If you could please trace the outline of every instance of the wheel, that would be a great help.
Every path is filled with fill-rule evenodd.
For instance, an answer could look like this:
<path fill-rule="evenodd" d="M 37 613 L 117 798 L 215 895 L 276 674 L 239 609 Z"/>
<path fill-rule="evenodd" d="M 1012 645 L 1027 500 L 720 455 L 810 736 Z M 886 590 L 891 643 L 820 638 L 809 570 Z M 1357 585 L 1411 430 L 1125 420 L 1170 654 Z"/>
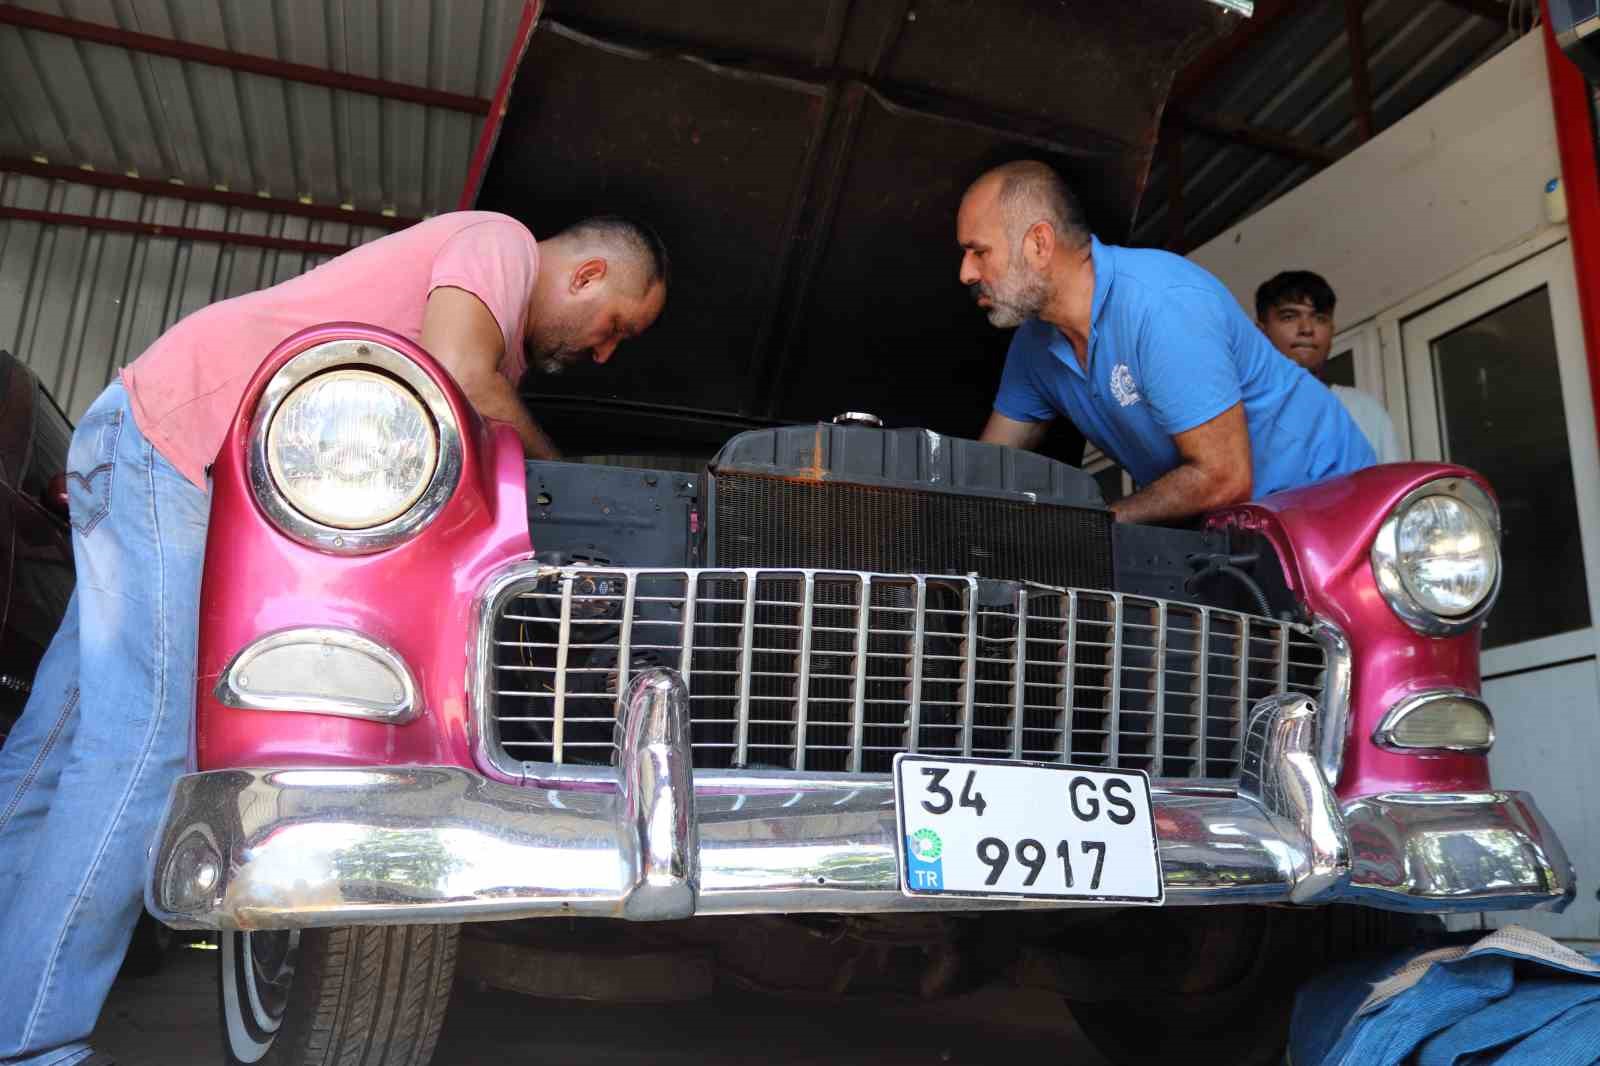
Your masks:
<path fill-rule="evenodd" d="M 175 932 L 154 918 L 142 909 L 118 976 L 137 978 L 153 976 L 161 970 L 171 949 L 177 938 Z"/>
<path fill-rule="evenodd" d="M 1101 1053 L 1118 1066 L 1138 1066 L 1175 1062 L 1224 1062 L 1238 1066 L 1269 1066 L 1282 1062 L 1298 985 L 1321 969 L 1370 952 L 1389 951 L 1418 942 L 1441 927 L 1436 919 L 1339 905 L 1311 911 L 1251 908 L 1218 908 L 1196 917 L 1167 912 L 1146 924 L 1150 935 L 1141 943 L 1126 945 L 1139 955 L 1143 976 L 1133 995 L 1096 1002 L 1067 1002 L 1076 1022 Z M 1127 953 L 1118 962 L 1127 970 Z"/>
<path fill-rule="evenodd" d="M 443 1022 L 454 976 L 459 925 L 408 925 L 221 934 L 218 954 L 223 1052 L 229 1065 L 306 1066 L 349 1059 L 365 1066 L 425 1066 L 431 1058 Z"/>

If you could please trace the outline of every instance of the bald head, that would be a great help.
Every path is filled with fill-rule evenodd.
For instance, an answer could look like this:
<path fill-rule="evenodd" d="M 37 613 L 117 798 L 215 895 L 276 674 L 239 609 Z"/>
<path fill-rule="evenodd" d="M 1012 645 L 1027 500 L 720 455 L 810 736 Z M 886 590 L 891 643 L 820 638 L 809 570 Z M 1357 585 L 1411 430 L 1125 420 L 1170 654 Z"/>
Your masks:
<path fill-rule="evenodd" d="M 644 293 L 659 283 L 665 290 L 670 282 L 670 261 L 664 244 L 656 233 L 646 226 L 621 217 L 608 215 L 587 218 L 571 225 L 546 241 L 559 243 L 569 254 L 582 257 L 595 256 L 605 259 L 612 270 L 623 272 L 636 293 Z"/>
<path fill-rule="evenodd" d="M 972 185 L 968 192 L 969 197 L 981 191 L 992 196 L 1008 241 L 1015 249 L 1029 229 L 1040 222 L 1050 225 L 1058 242 L 1068 247 L 1080 247 L 1089 241 L 1090 233 L 1077 198 L 1056 171 L 1045 163 L 1033 160 L 1023 160 L 1002 165 L 987 172 Z"/>

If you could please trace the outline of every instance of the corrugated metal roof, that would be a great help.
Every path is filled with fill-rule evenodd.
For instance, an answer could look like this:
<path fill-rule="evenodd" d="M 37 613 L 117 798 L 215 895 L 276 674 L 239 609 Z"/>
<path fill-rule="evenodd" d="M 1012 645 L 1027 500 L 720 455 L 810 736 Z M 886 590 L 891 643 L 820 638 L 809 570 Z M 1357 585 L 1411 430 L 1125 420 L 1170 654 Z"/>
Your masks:
<path fill-rule="evenodd" d="M 136 356 L 177 319 L 212 302 L 275 284 L 312 268 L 328 256 L 118 233 L 13 220 L 0 223 L 0 347 L 11 351 L 33 368 L 69 416 L 76 419 L 122 365 Z M 353 245 L 384 235 L 382 230 L 206 205 L 0 173 L 0 205 Z"/>
<path fill-rule="evenodd" d="M 47 157 L 48 161 L 195 184 L 415 216 L 454 209 L 483 120 L 478 116 L 266 77 L 13 27 L 0 29 L 0 154 Z M 306 0 L 278 4 L 244 0 L 22 0 L 21 7 L 176 40 L 482 98 L 492 97 L 522 10 L 521 0 Z"/>
<path fill-rule="evenodd" d="M 1343 152 L 1359 145 L 1351 76 L 1351 55 L 1346 37 L 1345 0 L 1315 0 L 1300 7 L 1228 66 L 1193 99 L 1181 103 Z M 1519 18 L 1509 11 L 1505 23 L 1483 18 L 1443 0 L 1366 0 L 1363 18 L 1376 133 L 1389 126 L 1513 41 L 1527 23 L 1508 29 Z M 1184 246 L 1194 248 L 1262 207 L 1318 171 L 1311 165 L 1201 134 L 1183 133 Z M 1138 244 L 1161 245 L 1168 239 L 1169 162 L 1159 151 L 1134 239 Z"/>

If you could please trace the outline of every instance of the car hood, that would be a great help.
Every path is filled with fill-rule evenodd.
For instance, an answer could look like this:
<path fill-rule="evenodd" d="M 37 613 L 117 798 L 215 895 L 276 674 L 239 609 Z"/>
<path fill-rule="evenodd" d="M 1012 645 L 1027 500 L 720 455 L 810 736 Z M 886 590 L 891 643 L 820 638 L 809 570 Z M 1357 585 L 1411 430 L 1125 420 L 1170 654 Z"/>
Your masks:
<path fill-rule="evenodd" d="M 1019 156 L 1047 159 L 1075 184 L 1096 234 L 1114 242 L 1127 236 L 1140 207 L 1163 110 L 1177 70 L 1240 21 L 1233 0 L 1149 0 L 1133 5 L 1025 0 L 697 0 L 568 0 L 543 4 L 490 137 L 494 149 L 466 194 L 471 206 L 513 214 L 541 236 L 589 213 L 618 213 L 643 219 L 660 231 L 673 256 L 673 285 L 660 322 L 604 367 L 585 366 L 555 377 L 531 373 L 522 390 L 567 453 L 708 454 L 734 430 L 769 424 L 824 419 L 847 409 L 962 436 L 976 436 L 991 404 L 1010 334 L 990 328 L 957 279 L 956 208 L 964 187 L 986 166 Z"/>

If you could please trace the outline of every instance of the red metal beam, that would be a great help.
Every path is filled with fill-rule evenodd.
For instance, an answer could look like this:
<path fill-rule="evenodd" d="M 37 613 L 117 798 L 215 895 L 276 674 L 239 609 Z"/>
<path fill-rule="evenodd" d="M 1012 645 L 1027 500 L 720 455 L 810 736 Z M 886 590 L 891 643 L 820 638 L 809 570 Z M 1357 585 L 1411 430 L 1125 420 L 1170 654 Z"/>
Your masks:
<path fill-rule="evenodd" d="M 1165 125 L 1188 130 L 1320 166 L 1330 165 L 1341 157 L 1339 152 L 1295 135 L 1266 129 L 1226 117 L 1179 108 L 1168 112 Z"/>
<path fill-rule="evenodd" d="M 55 165 L 12 157 L 0 157 L 0 171 L 147 195 L 256 211 L 262 211 L 354 225 L 380 227 L 392 230 L 404 228 L 421 220 L 415 218 L 383 215 L 375 212 L 350 210 L 324 205 L 305 204 L 299 201 L 220 190 L 66 166 Z"/>
<path fill-rule="evenodd" d="M 171 39 L 30 10 L 0 2 L 0 25 L 7 25 L 140 52 L 231 69 L 264 76 L 414 103 L 419 105 L 482 115 L 489 114 L 490 101 L 475 97 L 345 73 Z"/>
<path fill-rule="evenodd" d="M 354 246 L 234 232 L 171 226 L 161 224 L 5 206 L 0 206 L 0 219 L 42 223 L 48 225 L 63 225 L 173 239 L 257 247 L 273 250 L 332 255 L 340 255 Z"/>
<path fill-rule="evenodd" d="M 1597 162 L 1595 127 L 1588 82 L 1558 46 L 1552 32 L 1548 0 L 1541 0 L 1543 35 L 1568 217 L 1569 231 L 1579 305 L 1588 362 L 1592 401 L 1600 418 L 1600 166 Z"/>
<path fill-rule="evenodd" d="M 1175 129 L 1166 140 L 1166 160 L 1169 198 L 1168 207 L 1168 224 L 1167 249 L 1180 252 L 1185 242 L 1184 175 L 1182 148 L 1183 136 Z"/>
<path fill-rule="evenodd" d="M 507 113 L 509 98 L 517 72 L 529 45 L 542 7 L 542 0 L 525 0 L 521 18 L 509 53 L 500 76 L 488 119 L 484 124 L 472 157 L 459 204 L 459 209 L 470 209 L 476 200 L 489 159 L 497 142 L 501 126 Z"/>
<path fill-rule="evenodd" d="M 1363 21 L 1365 0 L 1346 0 L 1345 5 L 1347 44 L 1350 57 L 1352 88 L 1352 100 L 1358 130 L 1363 143 L 1370 140 L 1375 132 L 1372 97 Z"/>

